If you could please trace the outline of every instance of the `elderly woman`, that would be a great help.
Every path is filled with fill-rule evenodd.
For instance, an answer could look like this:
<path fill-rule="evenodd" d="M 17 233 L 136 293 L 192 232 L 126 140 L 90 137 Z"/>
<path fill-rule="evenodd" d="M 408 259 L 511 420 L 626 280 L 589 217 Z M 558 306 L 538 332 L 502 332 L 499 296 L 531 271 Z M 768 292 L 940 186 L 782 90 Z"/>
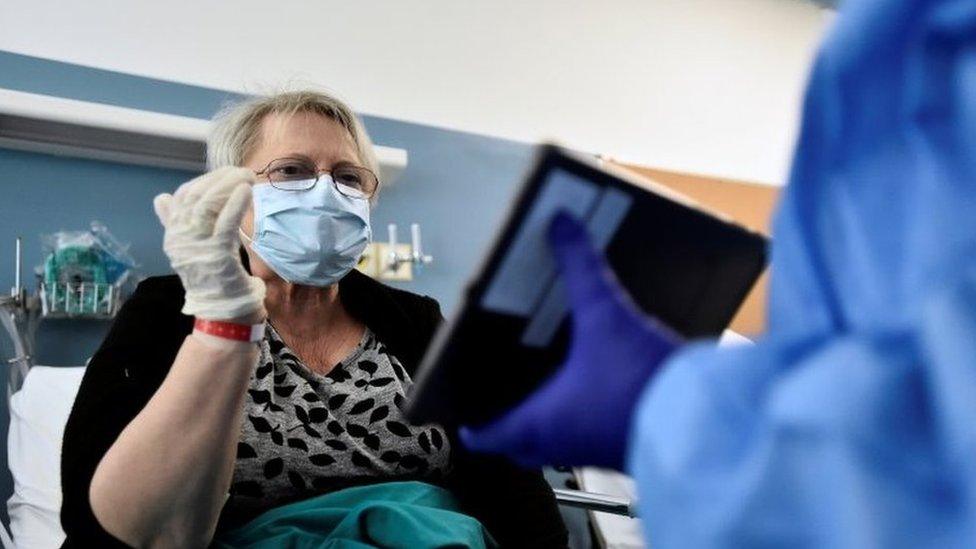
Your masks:
<path fill-rule="evenodd" d="M 435 300 L 389 288 L 353 270 L 370 239 L 369 211 L 379 187 L 376 161 L 363 126 L 346 105 L 322 92 L 296 92 L 245 100 L 219 115 L 207 151 L 212 171 L 156 198 L 154 207 L 165 229 L 164 249 L 177 275 L 147 278 L 128 301 L 89 366 L 66 428 L 63 449 L 63 521 L 69 547 L 155 546 L 207 546 L 214 536 L 271 508 L 341 488 L 390 480 L 417 479 L 449 488 L 466 513 L 478 519 L 503 545 L 564 546 L 567 538 L 551 492 L 538 472 L 522 471 L 499 461 L 466 455 L 452 434 L 437 425 L 410 425 L 399 411 L 414 370 L 442 316 Z"/>

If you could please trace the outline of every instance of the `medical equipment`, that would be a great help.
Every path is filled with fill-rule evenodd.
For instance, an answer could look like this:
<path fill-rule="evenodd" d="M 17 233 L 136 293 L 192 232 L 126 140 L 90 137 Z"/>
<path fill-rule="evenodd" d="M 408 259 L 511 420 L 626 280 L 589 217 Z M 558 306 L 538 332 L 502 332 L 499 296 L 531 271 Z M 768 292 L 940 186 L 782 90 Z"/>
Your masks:
<path fill-rule="evenodd" d="M 115 317 L 123 298 L 123 289 L 131 276 L 136 263 L 127 252 L 127 246 L 117 241 L 103 224 L 93 220 L 89 231 L 60 231 L 41 238 L 48 253 L 43 265 L 39 267 L 37 292 L 28 292 L 23 280 L 23 243 L 21 237 L 15 237 L 14 284 L 9 295 L 0 297 L 0 321 L 12 342 L 13 356 L 6 360 L 8 366 L 7 397 L 19 389 L 34 362 L 35 335 L 42 318 L 61 318 L 107 320 Z"/>
<path fill-rule="evenodd" d="M 87 231 L 61 231 L 41 237 L 47 254 L 43 265 L 38 268 L 41 279 L 39 290 L 43 316 L 47 318 L 73 318 L 82 316 L 91 319 L 111 319 L 116 313 L 121 303 L 120 296 L 136 264 L 127 251 L 128 246 L 117 241 L 104 224 L 94 220 Z"/>
<path fill-rule="evenodd" d="M 29 295 L 22 283 L 22 239 L 18 236 L 15 240 L 15 281 L 9 296 L 0 296 L 0 321 L 7 332 L 13 345 L 13 357 L 7 360 L 8 374 L 7 393 L 8 399 L 21 385 L 33 363 L 34 355 L 34 336 L 42 316 L 39 296 Z"/>
<path fill-rule="evenodd" d="M 432 263 L 434 258 L 425 252 L 423 246 L 420 225 L 416 223 L 410 224 L 411 234 L 411 242 L 407 244 L 399 242 L 397 225 L 392 223 L 387 226 L 388 242 L 374 240 L 369 244 L 360 258 L 356 268 L 368 276 L 384 281 L 408 281 L 413 280 L 415 271 L 420 272 L 423 267 Z"/>
<path fill-rule="evenodd" d="M 399 253 L 397 250 L 398 240 L 398 229 L 396 224 L 388 224 L 388 251 L 383 261 L 382 270 L 387 271 L 395 272 L 404 264 L 410 264 L 422 267 L 433 262 L 433 257 L 424 253 L 422 246 L 420 225 L 417 223 L 411 223 L 411 239 L 410 252 L 406 254 Z"/>
<path fill-rule="evenodd" d="M 634 502 L 629 499 L 613 495 L 555 488 L 554 493 L 559 504 L 571 507 L 577 507 L 597 512 L 602 512 L 636 518 L 637 514 Z"/>

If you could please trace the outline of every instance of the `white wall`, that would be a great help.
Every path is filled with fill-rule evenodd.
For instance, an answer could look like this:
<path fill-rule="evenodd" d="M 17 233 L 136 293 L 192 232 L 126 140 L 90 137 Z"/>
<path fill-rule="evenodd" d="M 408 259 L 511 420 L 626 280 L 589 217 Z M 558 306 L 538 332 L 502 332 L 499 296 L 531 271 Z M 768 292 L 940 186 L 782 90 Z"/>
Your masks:
<path fill-rule="evenodd" d="M 243 91 L 260 91 L 280 82 L 321 82 L 348 99 L 362 112 L 528 141 L 553 136 L 572 146 L 651 166 L 777 183 L 786 173 L 803 84 L 812 53 L 829 17 L 825 11 L 798 0 L 631 0 L 627 1 L 393 0 L 222 1 L 174 0 L 163 2 L 0 0 L 0 49 L 165 79 Z"/>

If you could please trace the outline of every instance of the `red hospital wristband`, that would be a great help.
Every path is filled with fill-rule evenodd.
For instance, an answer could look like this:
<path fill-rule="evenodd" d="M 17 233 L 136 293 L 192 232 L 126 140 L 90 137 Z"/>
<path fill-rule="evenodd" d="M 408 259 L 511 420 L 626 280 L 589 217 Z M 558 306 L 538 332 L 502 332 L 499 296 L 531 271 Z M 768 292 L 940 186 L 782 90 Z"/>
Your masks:
<path fill-rule="evenodd" d="M 249 342 L 255 342 L 259 341 L 263 338 L 265 330 L 265 323 L 251 325 L 202 319 L 196 318 L 194 324 L 194 330 L 203 333 L 219 337 L 238 341 Z"/>

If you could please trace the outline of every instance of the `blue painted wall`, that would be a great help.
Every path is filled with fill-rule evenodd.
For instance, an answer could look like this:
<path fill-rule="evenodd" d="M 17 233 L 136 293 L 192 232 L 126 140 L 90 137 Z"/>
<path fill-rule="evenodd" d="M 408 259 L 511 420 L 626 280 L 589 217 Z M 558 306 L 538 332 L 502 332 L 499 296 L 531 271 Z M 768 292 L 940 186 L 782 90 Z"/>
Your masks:
<path fill-rule="evenodd" d="M 387 222 L 399 223 L 405 236 L 409 222 L 421 222 L 427 252 L 435 257 L 434 263 L 402 287 L 439 298 L 446 315 L 457 305 L 460 290 L 474 268 L 500 220 L 531 155 L 530 145 L 367 115 L 363 120 L 376 143 L 408 149 L 410 157 L 408 168 L 394 185 L 384 190 L 373 214 L 374 234 L 385 240 Z M 16 235 L 24 236 L 26 267 L 41 263 L 40 235 L 63 229 L 83 229 L 93 218 L 103 221 L 117 237 L 132 244 L 131 252 L 140 264 L 143 276 L 171 272 L 161 249 L 162 231 L 150 207 L 153 195 L 171 191 L 194 174 L 0 149 L 0 292 L 13 285 L 13 240 Z M 0 88 L 4 88 L 181 115 L 208 118 L 235 93 L 162 81 L 31 57 L 0 51 Z M 38 337 L 39 364 L 80 365 L 97 347 L 107 328 L 106 323 L 62 320 L 44 322 Z M 5 501 L 11 491 L 10 481 L 0 478 L 0 496 Z M 5 334 L 0 334 L 0 358 L 11 356 Z M 6 451 L 0 455 L 1 475 L 6 474 Z M 0 426 L 6 434 L 7 414 L 3 413 Z"/>
<path fill-rule="evenodd" d="M 387 223 L 398 223 L 405 238 L 409 222 L 421 222 L 427 251 L 436 261 L 403 287 L 438 298 L 447 314 L 456 306 L 460 287 L 473 269 L 499 220 L 530 157 L 532 147 L 520 143 L 367 115 L 364 123 L 376 143 L 408 149 L 410 158 L 409 166 L 396 183 L 383 191 L 373 214 L 374 233 L 383 240 Z M 84 229 L 93 218 L 103 221 L 121 240 L 130 242 L 144 276 L 170 271 L 161 249 L 162 232 L 150 207 L 153 195 L 171 190 L 195 174 L 0 149 L 0 184 L 3 192 L 0 204 L 0 289 L 12 285 L 13 236 L 21 235 L 25 238 L 27 266 L 41 263 L 40 235 L 61 229 Z M 238 96 L 230 92 L 178 84 L 36 58 L 0 51 L 0 87 L 189 116 L 209 117 L 222 103 Z M 102 324 L 73 321 L 49 321 L 42 329 L 39 348 L 40 363 L 62 365 L 79 364 L 90 354 L 103 334 Z"/>

